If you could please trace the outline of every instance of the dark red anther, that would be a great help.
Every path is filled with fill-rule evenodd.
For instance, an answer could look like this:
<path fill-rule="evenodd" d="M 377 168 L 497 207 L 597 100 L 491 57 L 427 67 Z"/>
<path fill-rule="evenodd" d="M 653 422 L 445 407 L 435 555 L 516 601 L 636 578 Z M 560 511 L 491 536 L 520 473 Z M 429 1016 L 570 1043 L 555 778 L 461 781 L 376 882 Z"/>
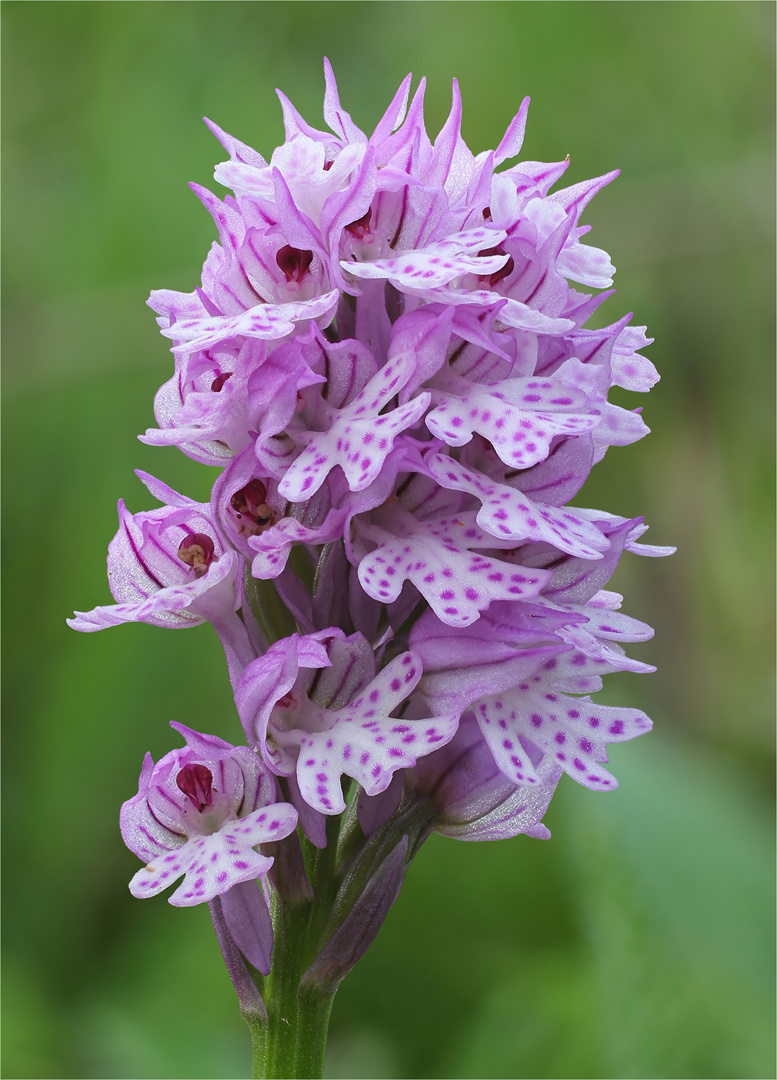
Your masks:
<path fill-rule="evenodd" d="M 211 390 L 215 392 L 221 391 L 226 381 L 232 377 L 232 372 L 224 372 L 218 374 L 211 384 Z"/>
<path fill-rule="evenodd" d="M 489 276 L 488 280 L 490 286 L 494 286 L 501 280 L 507 277 L 513 272 L 515 264 L 512 256 L 509 256 L 504 266 Z M 500 255 L 502 256 L 507 254 L 502 246 L 498 246 L 478 252 L 480 256 L 491 256 Z"/>
<path fill-rule="evenodd" d="M 284 274 L 288 283 L 301 281 L 307 273 L 313 258 L 313 251 L 298 249 L 286 244 L 276 254 L 276 263 Z"/>
<path fill-rule="evenodd" d="M 230 497 L 230 505 L 240 519 L 247 519 L 245 523 L 247 529 L 241 527 L 241 531 L 253 535 L 272 524 L 275 519 L 275 512 L 266 502 L 267 493 L 265 484 L 256 477 Z"/>
<path fill-rule="evenodd" d="M 244 487 L 233 494 L 230 501 L 232 507 L 237 513 L 255 517 L 258 507 L 266 503 L 266 488 L 263 482 L 256 477 Z"/>
<path fill-rule="evenodd" d="M 177 775 L 176 782 L 179 789 L 196 805 L 200 812 L 212 803 L 212 785 L 213 779 L 211 771 L 203 764 L 187 764 Z"/>
<path fill-rule="evenodd" d="M 365 214 L 360 218 L 346 225 L 345 228 L 355 239 L 364 239 L 371 236 L 370 223 L 372 211 L 370 207 Z"/>
<path fill-rule="evenodd" d="M 213 540 L 207 534 L 197 533 L 187 535 L 180 544 L 177 554 L 179 559 L 193 568 L 196 578 L 202 577 L 215 559 L 215 552 Z"/>
<path fill-rule="evenodd" d="M 489 221 L 487 220 L 492 220 L 491 210 L 490 206 L 486 206 L 482 211 L 484 220 Z"/>

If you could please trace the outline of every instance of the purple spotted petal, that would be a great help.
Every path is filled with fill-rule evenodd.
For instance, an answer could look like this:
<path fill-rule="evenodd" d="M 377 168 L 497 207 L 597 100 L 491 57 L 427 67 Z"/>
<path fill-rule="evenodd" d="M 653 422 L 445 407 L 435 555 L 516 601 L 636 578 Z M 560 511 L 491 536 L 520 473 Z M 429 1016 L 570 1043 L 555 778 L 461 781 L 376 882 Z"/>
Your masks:
<path fill-rule="evenodd" d="M 367 487 L 377 478 L 398 434 L 418 421 L 429 405 L 429 393 L 423 393 L 413 400 L 386 413 L 381 411 L 407 382 L 414 368 L 412 356 L 405 354 L 394 361 L 389 361 L 370 381 L 351 403 L 335 415 L 328 431 L 312 434 L 307 446 L 287 471 L 279 486 L 279 492 L 294 503 L 313 496 L 335 465 L 341 466 L 352 490 L 359 491 Z"/>
<path fill-rule="evenodd" d="M 249 537 L 247 541 L 249 547 L 257 553 L 253 559 L 251 571 L 254 577 L 265 579 L 277 577 L 285 567 L 292 547 L 295 543 L 316 544 L 329 543 L 341 537 L 347 514 L 346 509 L 334 509 L 328 513 L 322 525 L 315 528 L 308 528 L 294 518 L 284 518 L 271 528 L 257 536 Z"/>
<path fill-rule="evenodd" d="M 170 898 L 170 903 L 176 906 L 189 906 L 213 899 L 238 883 L 255 879 L 267 873 L 272 863 L 272 858 L 257 854 L 253 849 L 258 844 L 282 839 L 295 829 L 298 815 L 289 804 L 277 804 L 257 810 L 243 818 L 226 822 L 219 831 L 208 836 L 192 836 L 183 845 L 167 855 L 158 857 L 137 873 L 130 882 L 130 890 L 138 899 L 154 895 L 176 881 L 183 873 L 184 881 Z"/>
<path fill-rule="evenodd" d="M 332 319 L 340 295 L 334 291 L 314 299 L 303 302 L 278 305 L 259 304 L 237 315 L 180 320 L 161 332 L 174 340 L 176 349 L 189 352 L 206 349 L 231 338 L 240 337 L 252 337 L 270 340 L 277 340 L 293 332 L 298 321 L 313 319 Z"/>
<path fill-rule="evenodd" d="M 648 392 L 660 378 L 652 362 L 637 351 L 648 346 L 654 340 L 646 336 L 646 327 L 642 326 L 637 327 L 627 326 L 621 332 L 612 349 L 612 364 L 613 382 L 631 391 Z"/>
<path fill-rule="evenodd" d="M 494 600 L 534 596 L 550 578 L 548 572 L 528 571 L 470 551 L 470 547 L 497 547 L 501 543 L 475 526 L 473 513 L 462 514 L 457 517 L 420 522 L 397 505 L 384 517 L 386 528 L 379 524 L 361 525 L 362 534 L 379 545 L 359 563 L 359 580 L 367 593 L 378 601 L 389 603 L 397 599 L 406 580 L 416 586 L 442 621 L 452 626 L 464 626 L 475 621 L 483 610 Z"/>
<path fill-rule="evenodd" d="M 559 631 L 559 637 L 582 654 L 592 659 L 609 665 L 615 670 L 626 670 L 642 673 L 649 673 L 655 671 L 655 667 L 627 656 L 621 647 L 617 644 L 610 645 L 586 625 L 569 626 L 563 630 Z M 652 632 L 648 636 L 652 636 Z"/>
<path fill-rule="evenodd" d="M 427 464 L 432 474 L 443 487 L 469 492 L 483 503 L 476 520 L 480 528 L 500 539 L 545 541 L 568 553 L 589 559 L 600 559 L 610 545 L 605 536 L 589 522 L 567 509 L 553 510 L 534 503 L 525 494 L 506 485 L 487 480 L 481 475 L 466 468 L 448 456 L 437 454 L 427 458 Z"/>
<path fill-rule="evenodd" d="M 558 272 L 576 282 L 598 289 L 605 289 L 612 285 L 615 269 L 607 252 L 599 248 L 577 242 L 563 249 L 557 262 Z"/>
<path fill-rule="evenodd" d="M 481 289 L 465 290 L 448 287 L 435 289 L 431 288 L 424 291 L 423 296 L 429 302 L 438 302 L 451 305 L 471 305 L 488 308 L 498 304 L 498 320 L 508 326 L 538 334 L 562 334 L 571 329 L 574 324 L 570 319 L 550 315 L 514 298 L 505 298 L 498 293 Z"/>
<path fill-rule="evenodd" d="M 458 724 L 458 713 L 431 717 L 427 720 L 398 720 L 390 715 L 415 688 L 422 674 L 420 660 L 410 651 L 394 660 L 376 676 L 355 701 L 334 713 L 322 709 L 308 718 L 308 728 L 283 731 L 274 726 L 273 737 L 283 747 L 299 746 L 296 774 L 300 790 L 308 804 L 325 814 L 341 813 L 345 808 L 340 783 L 341 774 L 355 778 L 369 796 L 386 790 L 396 770 L 412 767 L 417 760 L 450 740 Z"/>
<path fill-rule="evenodd" d="M 620 642 L 642 642 L 651 639 L 654 633 L 651 627 L 614 609 L 612 600 L 619 605 L 620 597 L 616 594 L 600 593 L 594 596 L 589 604 L 560 605 L 549 602 L 542 596 L 532 608 L 532 619 L 536 620 L 547 612 L 551 619 L 555 619 L 553 634 L 561 641 L 576 651 L 576 658 L 586 657 L 612 670 L 627 670 L 646 673 L 656 670 L 653 666 L 626 656 Z"/>
<path fill-rule="evenodd" d="M 438 381 L 442 388 L 435 392 L 434 399 L 439 402 L 426 417 L 426 423 L 432 433 L 453 447 L 469 443 L 475 431 L 489 440 L 502 461 L 513 468 L 526 469 L 548 457 L 551 440 L 560 435 L 577 435 L 598 427 L 600 419 L 598 412 L 587 411 L 587 398 L 581 393 L 551 379 L 514 379 L 488 386 L 473 384 L 458 376 L 448 375 Z"/>
<path fill-rule="evenodd" d="M 460 277 L 470 273 L 489 275 L 501 269 L 507 259 L 506 255 L 480 257 L 477 253 L 484 249 L 496 247 L 507 235 L 501 231 L 480 227 L 456 234 L 419 249 L 387 259 L 360 263 L 342 262 L 343 268 L 357 277 L 367 279 L 385 278 L 400 290 L 429 289 L 438 288 Z"/>
<path fill-rule="evenodd" d="M 639 409 L 629 410 L 605 402 L 600 406 L 601 418 L 594 433 L 594 438 L 596 442 L 604 446 L 616 445 L 620 446 L 629 445 L 649 434 L 650 430 L 642 419 Z"/>
<path fill-rule="evenodd" d="M 534 786 L 541 782 L 532 759 L 540 751 L 580 783 L 595 790 L 614 790 L 618 782 L 601 764 L 607 761 L 606 744 L 613 741 L 626 741 L 650 730 L 653 724 L 640 710 L 601 706 L 586 698 L 576 698 L 530 682 L 521 684 L 510 691 L 484 698 L 472 708 L 499 769 L 515 784 Z"/>

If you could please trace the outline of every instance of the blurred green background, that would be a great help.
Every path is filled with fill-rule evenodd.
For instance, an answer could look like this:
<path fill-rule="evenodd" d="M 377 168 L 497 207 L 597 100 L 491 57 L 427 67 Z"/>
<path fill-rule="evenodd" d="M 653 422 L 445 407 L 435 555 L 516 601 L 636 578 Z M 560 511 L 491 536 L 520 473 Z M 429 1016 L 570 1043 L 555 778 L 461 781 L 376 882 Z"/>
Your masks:
<path fill-rule="evenodd" d="M 594 243 L 610 251 L 619 270 L 606 321 L 633 310 L 657 340 L 650 353 L 663 379 L 646 400 L 623 394 L 619 401 L 643 405 L 653 435 L 635 446 L 613 450 L 595 472 L 580 504 L 648 518 L 652 542 L 679 545 L 670 561 L 624 559 L 614 582 L 630 613 L 657 626 L 657 637 L 639 653 L 659 668 L 657 675 L 613 678 L 605 700 L 644 707 L 655 718 L 655 734 L 612 753 L 621 789 L 610 796 L 590 793 L 565 778 L 546 818 L 555 838 L 472 846 L 434 837 L 422 852 L 376 944 L 342 988 L 334 1006 L 328 1069 L 331 1077 L 774 1077 L 772 1046 L 772 746 L 773 82 L 774 4 L 757 2 L 599 3 L 307 3 L 3 3 L 4 162 L 5 970 L 4 1077 L 140 1078 L 248 1076 L 250 1046 L 203 907 L 178 911 L 160 899 L 138 904 L 126 890 L 137 863 L 117 836 L 118 805 L 134 792 L 143 752 L 161 755 L 178 741 L 166 723 L 175 719 L 235 740 L 239 730 L 217 641 L 207 627 L 179 634 L 134 624 L 93 636 L 67 630 L 65 615 L 109 600 L 103 562 L 120 494 L 134 511 L 153 504 L 131 471 L 141 467 L 196 496 L 206 496 L 214 474 L 172 450 L 151 450 L 134 438 L 152 422 L 152 394 L 173 368 L 145 300 L 151 287 L 193 289 L 215 230 L 186 183 L 208 183 L 222 152 L 199 119 L 204 114 L 267 155 L 284 138 L 274 87 L 282 87 L 314 125 L 321 120 L 323 54 L 333 61 L 345 107 L 370 130 L 408 69 L 429 76 L 427 126 L 436 133 L 447 113 L 452 75 L 463 85 L 465 137 L 475 151 L 496 145 L 525 93 L 533 96 L 524 157 L 555 161 L 571 153 L 570 183 L 620 166 L 623 175 L 587 211 Z"/>

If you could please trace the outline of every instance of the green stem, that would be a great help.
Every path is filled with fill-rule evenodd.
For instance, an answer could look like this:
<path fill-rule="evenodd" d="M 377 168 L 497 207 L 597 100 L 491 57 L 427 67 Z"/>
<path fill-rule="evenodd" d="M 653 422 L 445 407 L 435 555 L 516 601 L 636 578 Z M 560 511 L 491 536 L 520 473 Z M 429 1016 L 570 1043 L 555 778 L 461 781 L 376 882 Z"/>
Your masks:
<path fill-rule="evenodd" d="M 300 1019 L 294 1077 L 305 1078 L 323 1078 L 329 1021 L 335 993 L 317 988 L 300 988 L 298 1000 L 298 1012 Z"/>
<path fill-rule="evenodd" d="M 297 1034 L 299 1025 L 297 993 L 301 974 L 302 950 L 305 940 L 309 915 L 309 905 L 303 901 L 298 903 L 290 902 L 278 902 L 275 914 L 275 937 L 273 969 L 267 981 L 265 1000 L 268 1012 L 267 1045 L 263 1073 L 253 1073 L 268 1078 L 294 1078 Z"/>
<path fill-rule="evenodd" d="M 327 920 L 336 888 L 335 877 L 335 858 L 339 819 L 333 818 L 327 821 L 327 846 L 319 851 L 303 839 L 312 890 L 291 892 L 283 887 L 276 891 L 273 918 L 275 937 L 272 972 L 266 981 L 264 997 L 267 1009 L 266 1043 L 254 1042 L 254 1077 L 291 1080 L 321 1078 L 323 1074 L 328 1026 L 335 989 L 302 983 L 303 977 L 321 946 L 320 937 Z"/>
<path fill-rule="evenodd" d="M 253 1015 L 247 1015 L 244 1011 L 242 1014 L 250 1029 L 252 1044 L 252 1078 L 261 1080 L 266 1075 L 265 1066 L 265 1061 L 267 1045 L 267 1027 L 265 1021 Z"/>
<path fill-rule="evenodd" d="M 310 963 L 308 939 L 315 905 L 306 901 L 296 902 L 277 903 L 274 922 L 276 933 L 273 969 L 266 983 L 267 1028 L 266 1043 L 257 1030 L 254 1040 L 254 1058 L 253 1077 L 265 1080 L 320 1080 L 323 1074 L 328 1027 L 334 991 L 317 986 L 300 986 L 301 980 Z"/>

